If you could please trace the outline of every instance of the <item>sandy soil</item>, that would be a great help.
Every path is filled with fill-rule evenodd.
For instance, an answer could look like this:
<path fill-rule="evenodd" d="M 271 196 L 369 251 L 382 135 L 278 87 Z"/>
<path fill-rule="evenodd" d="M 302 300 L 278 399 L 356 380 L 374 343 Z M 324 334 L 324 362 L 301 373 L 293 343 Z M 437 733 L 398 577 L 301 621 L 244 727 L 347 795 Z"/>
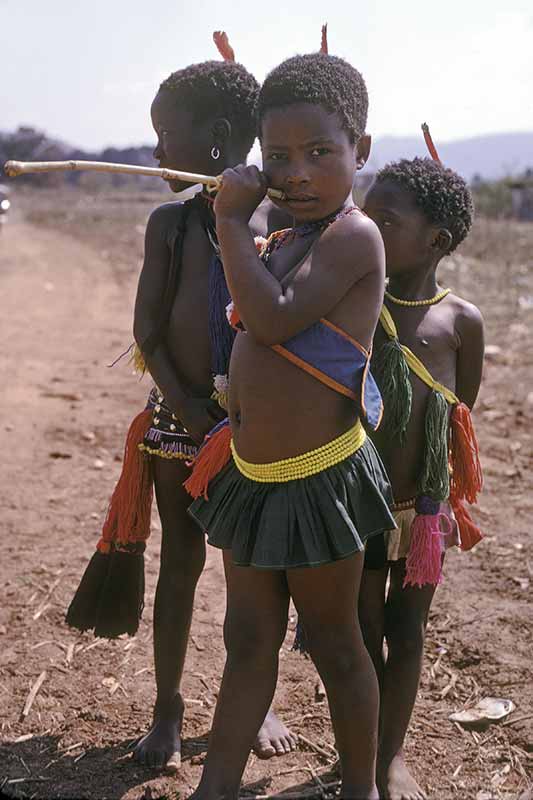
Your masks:
<path fill-rule="evenodd" d="M 2 458 L 0 465 L 0 790 L 9 796 L 49 798 L 150 798 L 186 796 L 199 779 L 224 656 L 221 634 L 224 611 L 224 583 L 218 552 L 211 552 L 198 592 L 184 686 L 187 704 L 182 771 L 175 778 L 139 768 L 130 760 L 128 745 L 147 728 L 154 696 L 151 631 L 153 592 L 158 569 L 159 525 L 155 515 L 147 562 L 148 587 L 145 614 L 137 637 L 108 642 L 74 634 L 63 622 L 64 613 L 97 538 L 108 499 L 120 468 L 124 433 L 131 417 L 143 404 L 149 386 L 133 377 L 125 361 L 110 371 L 106 366 L 131 343 L 131 307 L 142 253 L 142 232 L 149 211 L 165 196 L 111 192 L 102 197 L 69 191 L 26 191 L 13 196 L 14 214 L 0 236 L 0 286 L 2 309 L 2 343 L 0 358 L 5 387 L 0 397 Z M 480 306 L 486 318 L 489 345 L 484 381 L 476 417 L 487 483 L 476 516 L 488 535 L 474 553 L 450 555 L 431 616 L 424 673 L 406 752 L 416 774 L 432 798 L 518 798 L 530 785 L 533 761 L 532 630 L 531 585 L 533 578 L 531 473 L 533 465 L 533 353 L 531 347 L 533 312 L 533 226 L 480 221 L 461 255 L 449 260 L 442 272 L 443 281 Z M 266 763 L 251 757 L 244 779 L 243 796 L 328 797 L 335 788 L 335 756 L 325 700 L 316 694 L 316 674 L 310 662 L 290 652 L 291 632 L 282 651 L 276 709 L 303 738 L 298 753 Z M 485 695 L 512 699 L 517 708 L 505 722 L 482 731 L 465 731 L 448 719 L 449 713 L 469 706 Z M 31 688 L 43 673 L 44 680 L 27 716 L 21 715 Z"/>

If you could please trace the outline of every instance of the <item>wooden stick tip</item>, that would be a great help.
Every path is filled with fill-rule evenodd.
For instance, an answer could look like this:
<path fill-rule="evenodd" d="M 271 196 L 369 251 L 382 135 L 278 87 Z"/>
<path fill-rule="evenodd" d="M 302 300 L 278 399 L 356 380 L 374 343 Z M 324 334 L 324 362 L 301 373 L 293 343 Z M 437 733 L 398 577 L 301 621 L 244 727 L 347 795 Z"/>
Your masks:
<path fill-rule="evenodd" d="M 20 174 L 20 162 L 12 160 L 8 160 L 4 166 L 4 170 L 5 174 L 9 177 L 14 177 Z"/>

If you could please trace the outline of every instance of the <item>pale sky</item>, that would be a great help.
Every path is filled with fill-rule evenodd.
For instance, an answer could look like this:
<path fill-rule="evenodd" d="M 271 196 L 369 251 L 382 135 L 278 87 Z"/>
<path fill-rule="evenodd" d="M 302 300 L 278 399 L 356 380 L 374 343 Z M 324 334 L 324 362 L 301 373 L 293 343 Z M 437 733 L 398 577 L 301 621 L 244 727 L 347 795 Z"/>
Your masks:
<path fill-rule="evenodd" d="M 219 57 L 211 39 L 213 30 L 226 29 L 238 59 L 260 80 L 286 56 L 319 50 L 321 23 L 328 21 L 329 52 L 346 58 L 364 74 L 371 98 L 368 131 L 374 135 L 419 135 L 421 121 L 427 121 L 438 142 L 493 132 L 533 131 L 533 3 L 529 0 L 387 0 L 368 2 L 353 0 L 291 2 L 270 0 L 263 5 L 239 0 L 145 0 L 48 0 L 0 0 L 0 131 L 12 130 L 22 123 L 42 128 L 50 135 L 77 146 L 98 149 L 107 145 L 154 144 L 148 109 L 161 81 L 172 72 L 190 63 Z"/>

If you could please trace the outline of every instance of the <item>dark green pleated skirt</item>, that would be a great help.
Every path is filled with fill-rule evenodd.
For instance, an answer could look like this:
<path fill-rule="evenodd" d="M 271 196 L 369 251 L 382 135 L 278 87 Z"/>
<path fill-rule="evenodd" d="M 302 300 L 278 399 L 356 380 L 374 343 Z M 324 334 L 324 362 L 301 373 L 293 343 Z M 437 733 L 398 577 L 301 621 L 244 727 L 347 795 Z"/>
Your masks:
<path fill-rule="evenodd" d="M 351 555 L 364 549 L 365 541 L 372 536 L 396 527 L 390 509 L 393 501 L 388 477 L 372 442 L 368 437 L 362 447 L 343 461 L 307 478 L 281 483 L 263 483 L 250 480 L 240 473 L 232 460 L 209 485 L 209 499 L 199 498 L 192 503 L 188 511 L 207 534 L 209 543 L 218 548 L 231 550 L 235 565 L 274 569 L 319 566 Z"/>

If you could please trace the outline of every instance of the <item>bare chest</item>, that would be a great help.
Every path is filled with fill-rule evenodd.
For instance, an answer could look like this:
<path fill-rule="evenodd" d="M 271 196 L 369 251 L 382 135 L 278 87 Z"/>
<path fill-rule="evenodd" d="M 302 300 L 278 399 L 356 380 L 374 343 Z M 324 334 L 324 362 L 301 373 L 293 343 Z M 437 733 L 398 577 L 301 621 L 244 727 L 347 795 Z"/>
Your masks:
<path fill-rule="evenodd" d="M 310 260 L 309 256 L 314 242 L 318 239 L 318 234 L 313 236 L 300 237 L 296 237 L 283 244 L 278 249 L 273 249 L 269 255 L 265 260 L 265 264 L 270 273 L 283 285 L 296 277 L 300 281 L 304 280 L 308 277 L 310 269 Z"/>
<path fill-rule="evenodd" d="M 396 326 L 399 339 L 402 345 L 407 346 L 421 361 L 435 380 L 442 383 L 453 391 L 455 387 L 456 362 L 460 341 L 455 328 L 453 311 L 442 303 L 437 305 L 417 308 L 394 306 L 388 306 Z M 381 325 L 378 325 L 375 338 L 375 349 L 379 348 L 388 338 Z"/>

